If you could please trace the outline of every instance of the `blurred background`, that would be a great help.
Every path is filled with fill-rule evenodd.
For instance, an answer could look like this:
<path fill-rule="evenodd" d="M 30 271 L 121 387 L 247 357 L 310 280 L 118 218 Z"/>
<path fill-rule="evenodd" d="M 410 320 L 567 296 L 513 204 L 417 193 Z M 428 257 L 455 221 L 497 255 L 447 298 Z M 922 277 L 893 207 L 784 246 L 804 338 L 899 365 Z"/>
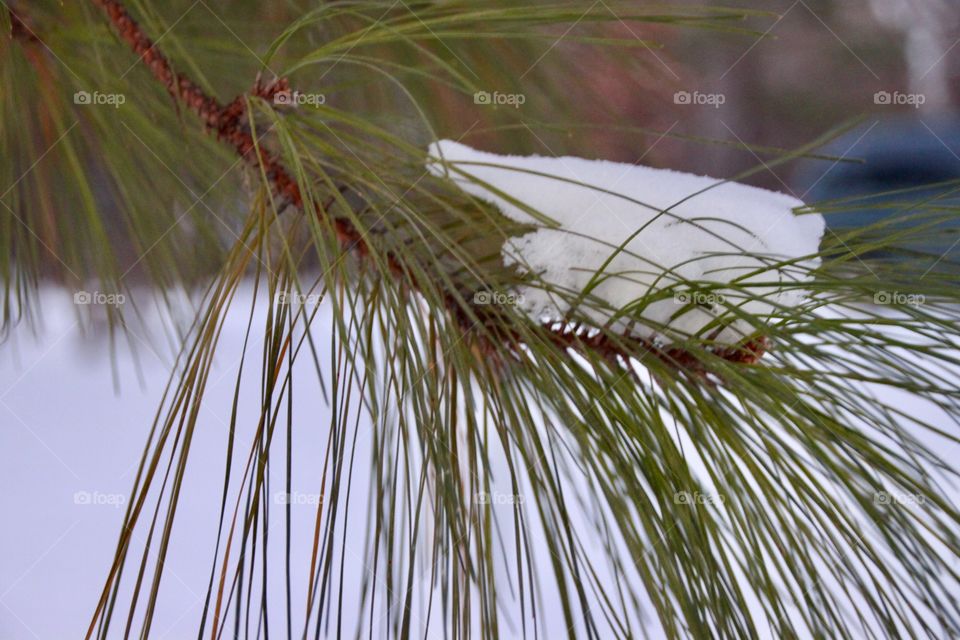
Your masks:
<path fill-rule="evenodd" d="M 621 24 L 616 36 L 651 38 L 663 43 L 663 48 L 635 51 L 644 64 L 626 73 L 621 59 L 603 60 L 607 66 L 599 70 L 585 51 L 569 52 L 569 75 L 555 80 L 568 84 L 570 99 L 590 110 L 592 120 L 728 141 L 728 145 L 695 146 L 669 138 L 661 139 L 653 149 L 641 148 L 618 131 L 595 131 L 578 140 L 576 132 L 544 140 L 570 154 L 598 146 L 605 157 L 632 162 L 645 155 L 645 161 L 712 175 L 730 176 L 757 165 L 757 158 L 736 148 L 738 142 L 787 149 L 800 147 L 849 119 L 862 116 L 864 125 L 836 146 L 858 159 L 878 141 L 903 131 L 905 153 L 919 146 L 956 158 L 956 137 L 938 140 L 938 132 L 954 130 L 960 96 L 960 3 L 953 0 L 788 0 L 771 2 L 740 2 L 735 5 L 773 13 L 730 25 L 763 33 L 762 39 L 738 33 L 715 33 L 666 27 L 656 30 Z M 752 181 L 769 188 L 806 187 L 804 171 L 784 170 L 758 173 Z M 933 131 L 919 137 L 925 121 Z M 556 55 L 564 55 L 568 49 L 559 47 Z"/>

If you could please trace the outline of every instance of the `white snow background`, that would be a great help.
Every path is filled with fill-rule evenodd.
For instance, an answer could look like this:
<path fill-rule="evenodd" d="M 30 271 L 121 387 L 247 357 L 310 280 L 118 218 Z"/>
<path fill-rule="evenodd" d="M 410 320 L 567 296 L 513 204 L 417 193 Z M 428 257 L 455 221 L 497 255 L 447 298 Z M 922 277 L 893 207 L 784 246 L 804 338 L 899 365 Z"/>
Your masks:
<path fill-rule="evenodd" d="M 106 335 L 87 336 L 81 331 L 69 293 L 50 287 L 41 292 L 44 327 L 38 337 L 22 325 L 0 350 L 0 507 L 5 515 L 0 532 L 0 638 L 72 639 L 84 635 L 111 562 L 128 495 L 173 359 L 163 346 L 164 322 L 157 313 L 142 327 L 131 327 L 136 359 L 123 339 L 118 340 L 115 369 Z M 223 482 L 226 442 L 235 381 L 253 294 L 252 283 L 242 285 L 224 328 L 191 451 L 151 637 L 173 639 L 196 637 L 212 563 Z M 294 630 L 302 629 L 314 527 L 331 411 L 322 399 L 311 358 L 302 357 L 295 394 L 292 545 Z M 372 423 L 364 416 L 357 425 L 357 444 L 348 526 L 336 529 L 345 542 L 335 575 L 343 568 L 343 631 L 353 637 L 361 583 L 374 577 L 366 545 L 371 534 L 367 522 Z M 285 633 L 284 520 L 284 467 L 286 429 L 283 419 L 274 437 L 276 460 L 269 489 L 271 530 L 269 614 L 273 633 Z M 260 393 L 257 367 L 248 363 L 242 385 L 229 517 L 257 421 Z M 505 461 L 491 448 L 495 482 L 488 498 L 503 527 L 508 552 L 512 552 L 513 493 Z M 537 621 L 542 638 L 567 635 L 557 593 L 545 587 Z M 321 363 L 329 362 L 330 309 L 325 304 L 314 324 Z M 505 638 L 521 636 L 516 608 L 500 620 Z M 505 557 L 497 563 L 498 579 L 515 581 L 513 560 Z M 427 638 L 443 637 L 443 622 L 435 604 Z M 536 547 L 544 587 L 551 584 L 545 546 Z M 387 637 L 387 620 L 379 609 L 374 616 L 374 637 Z M 144 542 L 144 528 L 139 528 L 130 557 L 136 568 Z M 122 637 L 126 610 L 115 617 L 110 637 Z M 429 566 L 423 566 L 416 588 L 423 596 L 429 584 Z M 526 514 L 534 541 L 541 535 L 533 508 Z M 422 638 L 426 615 L 419 609 L 412 619 Z M 129 594 L 135 569 L 127 571 L 120 599 Z M 254 319 L 254 336 L 263 322 L 264 298 Z M 585 533 L 592 532 L 585 511 L 579 525 Z M 259 344 L 247 353 L 252 362 L 259 362 Z"/>
<path fill-rule="evenodd" d="M 65 292 L 47 287 L 42 294 L 45 328 L 38 338 L 23 326 L 0 349 L 0 500 L 4 523 L 0 530 L 0 639 L 82 637 L 111 561 L 127 494 L 173 359 L 147 347 L 148 331 L 156 336 L 159 323 L 136 330 L 142 385 L 128 347 L 119 345 L 114 373 L 104 336 L 85 337 L 77 324 L 76 309 Z M 225 441 L 235 378 L 253 287 L 244 285 L 228 318 L 191 455 L 152 634 L 156 638 L 195 637 L 213 553 L 223 477 Z M 302 618 L 316 504 L 330 412 L 314 383 L 299 383 L 295 406 L 293 498 L 293 572 L 295 620 Z M 356 607 L 361 581 L 372 576 L 365 551 L 370 422 L 360 420 L 352 505 L 344 553 L 344 614 Z M 277 464 L 271 489 L 270 618 L 279 625 L 285 616 L 283 557 L 282 468 Z M 246 376 L 241 395 L 238 457 L 244 457 L 254 429 L 259 390 L 255 376 Z M 493 451 L 496 487 L 491 498 L 510 552 L 512 504 L 496 497 L 512 495 L 505 466 Z M 538 621 L 542 638 L 567 635 L 556 592 L 544 588 Z M 586 540 L 597 537 L 592 528 L 596 505 L 576 499 L 572 511 L 580 516 L 574 525 Z M 897 405 L 936 421 L 936 409 L 901 392 Z M 960 460 L 960 449 L 921 432 L 920 437 L 948 460 Z M 544 545 L 536 544 L 533 550 L 546 586 L 551 581 Z M 651 638 L 664 637 L 650 609 L 643 611 Z M 427 638 L 442 637 L 442 622 L 434 615 Z M 318 336 L 329 329 L 329 309 L 318 315 Z M 599 544 L 590 549 L 601 571 L 608 570 Z M 504 626 L 503 638 L 520 637 L 519 627 Z M 275 438 L 280 455 L 286 435 L 281 425 Z M 115 622 L 112 637 L 122 636 L 123 613 Z M 419 587 L 425 594 L 430 572 L 425 565 Z M 374 637 L 382 637 L 384 620 L 377 616 Z M 310 379 L 312 366 L 302 360 L 302 379 Z M 344 631 L 353 630 L 355 619 L 344 617 Z M 946 496 L 956 502 L 960 494 L 950 485 Z M 504 568 L 513 558 L 504 558 L 500 579 L 507 580 Z M 415 628 L 424 623 L 423 611 L 418 611 Z M 536 523 L 535 513 L 527 510 L 527 523 Z M 690 457 L 695 470 L 702 467 L 694 454 Z M 531 531 L 534 541 L 540 533 L 535 525 Z M 747 558 L 756 551 L 742 550 Z"/>

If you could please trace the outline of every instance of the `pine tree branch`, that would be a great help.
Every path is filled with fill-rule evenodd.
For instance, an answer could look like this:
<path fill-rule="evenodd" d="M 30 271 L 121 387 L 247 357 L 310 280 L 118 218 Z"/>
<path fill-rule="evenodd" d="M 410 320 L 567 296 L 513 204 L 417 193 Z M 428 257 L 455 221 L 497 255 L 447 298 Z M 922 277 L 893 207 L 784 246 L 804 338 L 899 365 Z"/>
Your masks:
<path fill-rule="evenodd" d="M 241 95 L 225 106 L 210 96 L 188 77 L 174 71 L 168 59 L 131 16 L 119 0 L 90 0 L 104 11 L 118 34 L 173 97 L 199 117 L 207 129 L 234 148 L 240 156 L 255 165 L 259 163 L 281 202 L 303 211 L 305 204 L 300 186 L 276 156 L 256 144 L 250 129 L 241 122 L 246 111 L 246 95 Z M 698 357 L 683 348 L 675 347 L 661 348 L 648 339 L 624 336 L 614 339 L 602 332 L 594 336 L 586 336 L 566 325 L 558 327 L 551 323 L 541 325 L 546 339 L 558 348 L 593 353 L 618 366 L 621 359 L 655 357 L 685 372 L 705 378 L 706 367 Z M 507 344 L 516 349 L 524 341 L 521 330 L 504 324 L 503 316 L 447 293 L 443 302 L 451 317 L 480 350 L 488 355 L 496 354 L 500 345 Z M 364 233 L 348 219 L 329 216 L 327 209 L 332 202 L 317 207 L 316 215 L 330 222 L 343 249 L 367 259 L 371 250 Z M 767 349 L 767 340 L 761 336 L 752 338 L 738 345 L 715 350 L 712 354 L 731 362 L 756 363 Z M 422 290 L 418 277 L 405 263 L 389 252 L 383 252 L 390 271 L 414 290 Z M 279 93 L 290 91 L 287 78 L 280 78 L 266 84 L 257 80 L 250 94 L 270 101 Z M 477 332 L 478 325 L 483 325 L 488 333 Z"/>

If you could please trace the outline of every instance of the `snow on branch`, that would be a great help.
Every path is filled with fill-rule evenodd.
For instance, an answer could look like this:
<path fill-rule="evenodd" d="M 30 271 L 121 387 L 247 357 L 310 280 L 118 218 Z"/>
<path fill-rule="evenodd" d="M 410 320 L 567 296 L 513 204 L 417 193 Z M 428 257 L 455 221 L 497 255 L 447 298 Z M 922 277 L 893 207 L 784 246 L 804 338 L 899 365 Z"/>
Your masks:
<path fill-rule="evenodd" d="M 733 345 L 756 333 L 756 321 L 799 306 L 807 295 L 802 286 L 819 262 L 816 256 L 825 225 L 821 214 L 795 215 L 804 202 L 790 196 L 741 184 L 669 170 L 575 157 L 505 156 L 479 151 L 448 139 L 431 145 L 428 168 L 434 175 L 451 177 L 463 191 L 494 204 L 507 218 L 535 228 L 503 245 L 503 260 L 531 281 L 518 288 L 517 298 L 526 313 L 535 320 L 568 321 L 577 310 L 592 324 L 655 342 L 672 342 L 671 338 L 702 335 L 720 344 Z"/>
<path fill-rule="evenodd" d="M 634 250 L 651 236 L 633 238 L 600 270 L 601 252 L 562 234 L 582 234 L 593 215 L 577 221 L 575 212 L 591 210 L 593 200 L 625 166 L 573 158 L 507 158 L 479 152 L 448 141 L 432 146 L 433 155 L 460 162 L 513 163 L 520 169 L 535 170 L 521 180 L 507 178 L 502 168 L 473 166 L 471 171 L 501 186 L 558 217 L 559 224 L 509 242 L 506 260 L 528 274 L 543 272 L 574 297 L 590 299 L 583 307 L 593 320 L 625 331 L 621 334 L 573 331 L 565 313 L 575 306 L 533 286 L 524 287 L 532 327 L 543 331 L 543 338 L 561 350 L 590 351 L 611 362 L 651 357 L 696 374 L 705 370 L 699 358 L 681 348 L 662 344 L 657 332 L 639 330 L 633 321 L 617 317 L 630 309 L 630 302 L 654 286 L 650 270 L 660 262 L 673 262 L 675 271 L 685 277 L 709 274 L 721 281 L 754 265 L 747 256 L 735 257 L 734 246 L 750 235 L 734 228 L 739 221 L 757 230 L 757 217 L 767 216 L 771 224 L 781 224 L 781 235 L 798 241 L 790 246 L 773 243 L 774 233 L 761 234 L 765 249 L 773 253 L 784 248 L 789 256 L 815 250 L 823 222 L 813 215 L 805 222 L 781 215 L 799 202 L 778 195 L 734 184 L 723 189 L 725 208 L 712 214 L 722 221 L 696 220 L 692 209 L 675 207 L 672 216 L 647 216 L 663 244 L 655 251 L 637 254 Z M 175 99 L 199 117 L 207 129 L 232 146 L 248 162 L 260 166 L 284 206 L 307 209 L 300 186 L 278 157 L 255 143 L 245 118 L 247 96 L 243 94 L 224 106 L 187 77 L 174 71 L 168 59 L 118 0 L 90 0 L 106 14 L 119 36 Z M 504 346 L 520 351 L 525 333 L 489 306 L 478 306 L 448 291 L 442 300 L 452 321 L 482 351 L 495 354 Z M 661 197 L 649 203 L 648 211 L 656 211 L 688 187 L 700 187 L 704 179 L 628 166 L 623 181 L 636 183 L 625 191 L 645 197 L 644 179 L 663 180 Z M 346 218 L 331 216 L 322 203 L 314 213 L 332 227 L 343 249 L 369 258 L 372 250 L 365 233 Z M 730 332 L 728 345 L 715 347 L 714 355 L 732 362 L 756 362 L 767 348 L 763 335 Z M 389 271 L 415 292 L 424 290 L 416 269 L 388 251 L 380 254 Z M 478 192 L 473 181 L 459 181 L 463 188 L 497 204 L 508 217 L 525 222 L 531 218 L 507 199 Z M 250 95 L 268 100 L 290 87 L 284 77 L 267 84 L 256 83 Z M 607 194 L 601 200 L 635 222 L 643 216 L 635 205 L 628 215 L 627 200 Z M 690 231 L 694 225 L 715 227 L 715 233 L 734 239 L 734 244 L 718 244 Z M 663 321 L 668 307 L 658 303 L 638 313 L 641 319 Z M 584 171 L 587 180 L 562 182 L 534 174 L 540 169 L 571 178 Z M 623 236 L 611 226 L 602 231 L 609 247 L 616 250 Z M 565 268 L 549 255 L 558 253 L 578 262 L 578 270 Z M 693 329 L 705 319 L 695 310 L 680 325 Z M 688 267 L 675 257 L 697 255 L 698 267 Z M 639 283 L 628 286 L 620 282 L 630 270 Z M 785 288 L 776 294 L 782 304 L 794 300 Z M 699 255 L 719 247 L 728 257 Z M 597 312 L 597 298 L 609 302 L 607 312 Z M 446 175 L 446 169 L 430 162 L 431 172 Z M 732 215 L 741 196 L 743 216 Z M 685 226 L 674 229 L 678 217 L 688 218 Z M 732 224 L 721 219 L 730 212 Z M 680 281 L 671 274 L 666 282 Z M 602 281 L 594 281 L 598 270 Z M 696 243 L 684 244 L 696 236 Z"/>

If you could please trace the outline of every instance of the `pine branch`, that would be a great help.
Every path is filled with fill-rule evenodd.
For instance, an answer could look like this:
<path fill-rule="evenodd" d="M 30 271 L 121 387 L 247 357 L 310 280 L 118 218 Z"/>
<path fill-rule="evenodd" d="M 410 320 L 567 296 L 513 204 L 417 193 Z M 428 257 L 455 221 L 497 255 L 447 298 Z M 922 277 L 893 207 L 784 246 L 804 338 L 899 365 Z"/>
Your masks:
<path fill-rule="evenodd" d="M 207 94 L 188 77 L 173 70 L 169 60 L 133 18 L 119 0 L 91 0 L 104 11 L 118 34 L 173 97 L 200 118 L 206 129 L 231 146 L 248 162 L 261 167 L 283 209 L 287 204 L 302 211 L 306 208 L 300 186 L 276 156 L 257 144 L 249 128 L 243 124 L 248 95 L 240 95 L 226 106 Z M 550 322 L 540 325 L 543 337 L 560 350 L 570 349 L 583 353 L 591 352 L 616 366 L 623 360 L 653 356 L 683 372 L 705 379 L 707 367 L 699 357 L 682 347 L 660 347 L 651 340 L 628 336 L 610 336 L 605 331 L 587 337 L 568 323 Z M 480 351 L 489 356 L 498 355 L 500 346 L 506 344 L 516 350 L 525 341 L 520 330 L 505 323 L 502 314 L 475 305 L 448 292 L 442 299 L 447 312 Z M 316 215 L 331 224 L 343 249 L 368 259 L 371 249 L 364 233 L 348 219 L 327 215 L 331 200 L 316 209 Z M 730 362 L 752 364 L 762 357 L 768 346 L 766 338 L 760 335 L 737 345 L 715 349 L 711 354 Z M 422 291 L 419 276 L 392 252 L 383 252 L 389 270 L 413 290 Z M 279 78 L 263 85 L 258 77 L 249 95 L 271 101 L 278 94 L 291 92 L 287 78 Z M 475 330 L 482 324 L 485 334 Z"/>
<path fill-rule="evenodd" d="M 633 637 L 648 602 L 669 637 L 748 637 L 767 627 L 773 635 L 849 637 L 957 629 L 955 560 L 957 512 L 937 481 L 955 474 L 913 431 L 953 443 L 960 419 L 955 380 L 956 290 L 946 278 L 895 268 L 836 274 L 834 263 L 809 284 L 814 301 L 830 301 L 832 316 L 798 308 L 787 331 L 773 323 L 757 329 L 779 345 L 762 367 L 725 367 L 722 361 L 756 363 L 768 347 L 765 337 L 709 352 L 697 344 L 663 348 L 606 326 L 601 333 L 568 319 L 549 324 L 472 300 L 473 289 L 493 285 L 497 271 L 481 271 L 472 282 L 455 269 L 499 257 L 502 225 L 493 219 L 480 250 L 459 242 L 488 211 L 427 185 L 421 199 L 396 199 L 392 186 L 409 187 L 408 165 L 394 172 L 392 151 L 419 170 L 419 149 L 354 112 L 334 108 L 293 119 L 294 132 L 277 109 L 272 143 L 263 149 L 256 120 L 291 84 L 281 76 L 223 103 L 204 88 L 203 72 L 236 68 L 230 55 L 208 57 L 186 77 L 174 70 L 212 35 L 203 31 L 175 59 L 166 58 L 118 0 L 95 0 L 124 44 L 110 62 L 122 68 L 127 46 L 169 94 L 176 109 L 165 110 L 163 91 L 136 91 L 147 141 L 164 140 L 177 112 L 192 111 L 210 136 L 193 137 L 189 157 L 208 147 L 217 152 L 213 173 L 235 154 L 265 178 L 245 222 L 183 343 L 136 474 L 116 551 L 86 636 L 106 637 L 128 601 L 126 632 L 142 619 L 144 637 L 159 615 L 164 568 L 175 553 L 175 522 L 204 425 L 202 417 L 217 382 L 211 377 L 227 315 L 246 274 L 254 284 L 227 437 L 222 500 L 199 636 L 238 633 L 244 620 L 268 630 L 267 530 L 279 509 L 268 506 L 271 486 L 285 469 L 287 498 L 294 487 L 294 372 L 312 366 L 331 414 L 312 547 L 308 544 L 304 636 L 346 620 L 347 519 L 365 514 L 374 579 L 361 584 L 357 626 L 409 636 L 423 607 L 426 636 L 435 618 L 489 638 L 511 633 L 517 609 L 524 630 L 545 620 L 538 603 L 555 587 L 564 615 L 543 627 L 570 635 Z M 301 290 L 301 258 L 313 249 L 324 267 L 332 259 L 353 256 L 374 275 L 347 289 L 327 271 L 310 287 L 331 310 L 330 353 L 315 348 L 311 329 L 321 305 L 260 302 Z M 477 21 L 490 60 L 507 28 L 491 19 L 485 2 L 480 15 L 459 6 L 431 5 L 397 25 L 386 19 L 378 37 L 401 40 L 423 34 L 439 45 L 442 19 L 456 36 Z M 109 111 L 76 111 L 93 133 L 86 156 L 147 203 L 142 219 L 157 221 L 156 201 L 136 189 L 139 165 L 127 163 Z M 323 63 L 376 33 L 318 12 L 316 29 L 344 40 L 334 47 L 326 36 L 306 60 Z M 32 32 L 46 12 L 12 15 L 12 37 L 29 57 L 58 70 L 54 53 Z M 880 313 L 859 304 L 880 292 L 904 290 L 912 275 L 927 307 L 898 303 Z M 580 3 L 563 3 L 561 13 L 545 20 L 542 2 L 523 9 L 523 25 L 535 39 L 542 24 L 580 19 Z M 49 98 L 50 112 L 64 100 L 63 85 L 25 67 L 16 70 Z M 822 252 L 852 263 L 866 249 L 890 245 L 890 231 L 879 227 L 881 237 Z M 370 442 L 370 499 L 355 499 L 354 472 L 363 468 L 357 436 Z M 78 88 L 112 82 L 102 61 L 88 69 L 75 50 Z M 247 395 L 256 327 L 264 320 L 259 394 Z M 646 360 L 661 389 L 627 380 L 625 358 Z M 335 117 L 359 153 L 351 160 L 320 128 Z M 298 624 L 291 601 L 292 522 L 287 500 L 287 630 Z M 482 499 L 507 481 L 517 501 L 509 514 Z M 893 398 L 888 389 L 943 411 L 935 418 Z M 408 294 L 426 297 L 435 313 L 411 314 Z M 106 195 L 89 203 L 92 220 L 111 212 Z M 298 208 L 288 229 L 270 228 L 287 208 Z M 318 220 L 323 238 L 303 238 L 303 223 Z M 501 558 L 519 569 L 503 581 L 494 563 Z M 915 498 L 911 508 L 885 501 L 895 491 Z M 241 439 L 245 423 L 253 431 L 245 466 Z M 157 148 L 175 161 L 184 156 L 177 144 Z M 723 393 L 710 388 L 718 368 L 725 373 Z M 514 549 L 500 527 L 513 516 Z M 296 447 L 315 465 L 317 451 L 299 442 Z M 322 197 L 310 198 L 317 174 L 324 179 Z M 108 241 L 85 241 L 93 253 L 109 248 Z M 516 7 L 491 1 L 512 21 Z M 5 125 L 7 130 L 32 136 L 34 128 Z M 381 9 L 390 3 L 334 4 Z M 177 168 L 201 185 L 204 174 Z M 757 316 L 740 307 L 738 315 L 750 323 Z M 263 559 L 260 609 L 256 580 Z M 330 385 L 320 361 L 330 357 Z M 392 48 L 379 62 L 400 60 Z M 43 181 L 29 195 L 46 196 Z M 277 195 L 273 210 L 262 195 Z"/>

